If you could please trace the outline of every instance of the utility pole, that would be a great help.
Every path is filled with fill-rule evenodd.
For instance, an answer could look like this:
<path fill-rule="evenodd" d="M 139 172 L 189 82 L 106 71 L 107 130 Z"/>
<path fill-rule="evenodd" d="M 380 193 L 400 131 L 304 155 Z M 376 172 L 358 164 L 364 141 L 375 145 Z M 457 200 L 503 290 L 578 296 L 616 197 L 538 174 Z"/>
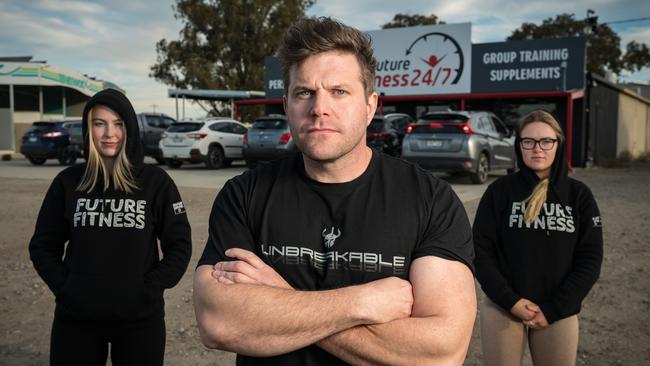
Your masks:
<path fill-rule="evenodd" d="M 587 12 L 585 22 L 585 29 L 587 34 L 589 35 L 594 34 L 598 32 L 598 16 L 595 15 L 595 11 L 588 9 Z"/>
<path fill-rule="evenodd" d="M 149 106 L 152 106 L 153 109 L 153 113 L 157 112 L 156 111 L 156 107 L 160 106 L 156 104 L 153 104 Z"/>

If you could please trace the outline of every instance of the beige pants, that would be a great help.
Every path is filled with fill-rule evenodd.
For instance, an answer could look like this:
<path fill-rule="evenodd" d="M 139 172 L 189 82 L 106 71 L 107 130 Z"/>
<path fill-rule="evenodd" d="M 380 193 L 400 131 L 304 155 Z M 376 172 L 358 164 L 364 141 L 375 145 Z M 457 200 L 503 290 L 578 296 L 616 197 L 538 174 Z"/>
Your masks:
<path fill-rule="evenodd" d="M 579 329 L 578 319 L 576 315 L 557 321 L 546 328 L 541 330 L 529 329 L 518 319 L 486 298 L 481 304 L 480 313 L 481 341 L 483 356 L 483 366 L 521 366 L 526 346 L 528 344 L 534 366 L 575 366 L 577 350 Z"/>

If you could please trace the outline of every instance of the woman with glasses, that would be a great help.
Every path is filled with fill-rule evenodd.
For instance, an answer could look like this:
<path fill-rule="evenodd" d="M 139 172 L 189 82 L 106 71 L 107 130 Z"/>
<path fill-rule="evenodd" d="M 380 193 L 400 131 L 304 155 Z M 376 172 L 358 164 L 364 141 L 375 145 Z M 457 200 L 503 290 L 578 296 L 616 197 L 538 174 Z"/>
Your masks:
<path fill-rule="evenodd" d="M 590 189 L 582 183 L 569 177 L 562 129 L 554 117 L 545 111 L 533 111 L 521 119 L 516 144 L 516 150 L 520 170 L 513 174 L 500 178 L 490 185 L 481 200 L 476 214 L 473 229 L 476 256 L 475 263 L 477 278 L 487 296 L 480 307 L 481 336 L 484 365 L 521 365 L 524 352 L 528 346 L 534 366 L 547 365 L 575 365 L 578 341 L 578 315 L 583 300 L 599 277 L 603 251 L 602 230 L 599 210 Z"/>

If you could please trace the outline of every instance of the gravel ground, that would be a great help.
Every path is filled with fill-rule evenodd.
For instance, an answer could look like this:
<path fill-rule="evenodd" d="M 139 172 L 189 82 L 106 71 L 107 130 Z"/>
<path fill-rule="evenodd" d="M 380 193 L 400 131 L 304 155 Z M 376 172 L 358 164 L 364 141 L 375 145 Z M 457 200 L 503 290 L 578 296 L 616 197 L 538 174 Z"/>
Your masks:
<path fill-rule="evenodd" d="M 622 168 L 577 170 L 574 176 L 588 185 L 595 194 L 602 212 L 605 237 L 605 255 L 601 277 L 584 303 L 580 319 L 580 340 L 577 365 L 650 365 L 650 255 L 647 246 L 650 242 L 650 229 L 646 226 L 650 221 L 650 192 L 647 188 L 650 177 L 650 163 L 634 163 Z M 0 365 L 44 365 L 48 363 L 49 339 L 54 303 L 53 297 L 33 268 L 28 256 L 27 245 L 33 231 L 36 216 L 49 181 L 33 179 L 0 178 L 0 276 L 5 279 L 0 283 Z M 193 231 L 194 252 L 189 268 L 179 285 L 165 293 L 166 303 L 167 336 L 166 365 L 234 365 L 234 355 L 224 352 L 209 350 L 200 345 L 192 307 L 191 276 L 207 236 L 207 219 L 216 191 L 205 189 L 180 187 Z M 465 365 L 480 365 L 480 343 L 477 323 Z M 464 205 L 472 221 L 479 200 L 471 200 Z M 479 297 L 484 296 L 478 288 Z"/>

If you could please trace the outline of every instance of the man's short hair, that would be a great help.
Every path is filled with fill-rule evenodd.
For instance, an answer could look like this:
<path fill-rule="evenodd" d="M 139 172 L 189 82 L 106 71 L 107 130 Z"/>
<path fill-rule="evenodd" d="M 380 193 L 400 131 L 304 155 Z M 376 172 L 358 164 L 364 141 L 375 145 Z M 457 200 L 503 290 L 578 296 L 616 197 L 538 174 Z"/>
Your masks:
<path fill-rule="evenodd" d="M 277 53 L 282 65 L 285 93 L 287 93 L 290 83 L 290 70 L 294 65 L 298 65 L 311 56 L 330 51 L 337 51 L 348 52 L 356 56 L 361 70 L 361 79 L 367 96 L 374 91 L 376 60 L 374 56 L 370 37 L 364 33 L 328 17 L 320 17 L 316 18 L 304 18 L 288 29 L 282 41 Z"/>

